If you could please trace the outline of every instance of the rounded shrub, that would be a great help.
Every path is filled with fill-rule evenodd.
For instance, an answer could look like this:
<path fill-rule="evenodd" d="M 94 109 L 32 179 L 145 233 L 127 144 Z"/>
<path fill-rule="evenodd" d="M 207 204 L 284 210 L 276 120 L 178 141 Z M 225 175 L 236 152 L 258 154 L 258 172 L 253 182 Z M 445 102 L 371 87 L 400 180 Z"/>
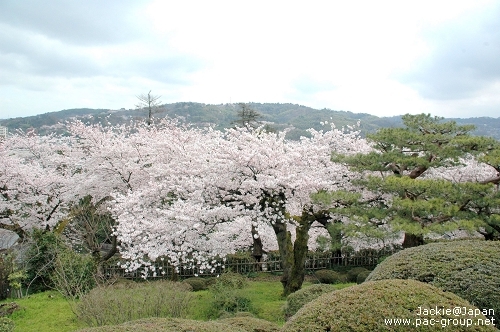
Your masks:
<path fill-rule="evenodd" d="M 364 272 L 369 271 L 365 268 L 361 267 L 355 267 L 351 269 L 350 269 L 347 274 L 347 280 L 350 282 L 356 282 L 357 280 L 358 275 L 362 272 Z"/>
<path fill-rule="evenodd" d="M 247 280 L 246 279 L 243 275 L 236 273 L 231 272 L 227 272 L 220 275 L 216 282 L 216 283 L 232 289 L 240 289 L 244 288 L 247 284 Z"/>
<path fill-rule="evenodd" d="M 394 279 L 369 282 L 335 291 L 321 296 L 307 304 L 294 315 L 282 328 L 282 332 L 319 332 L 329 331 L 333 332 L 356 331 L 376 332 L 381 331 L 415 331 L 424 332 L 440 330 L 449 331 L 497 331 L 492 325 L 465 326 L 468 318 L 474 323 L 481 319 L 485 320 L 485 316 L 479 315 L 475 316 L 473 312 L 479 310 L 463 299 L 452 293 L 445 292 L 434 286 L 414 280 L 402 280 Z M 442 311 L 433 315 L 425 315 L 426 310 L 433 309 L 437 307 L 452 309 L 458 307 L 462 308 L 464 315 L 456 316 L 451 312 Z M 412 324 L 390 324 L 389 319 L 411 320 Z M 430 323 L 430 319 L 434 319 L 433 324 Z M 427 319 L 427 323 L 423 320 Z"/>
<path fill-rule="evenodd" d="M 219 322 L 232 327 L 241 329 L 245 331 L 252 332 L 277 332 L 281 330 L 279 326 L 271 322 L 261 319 L 253 317 L 245 316 L 247 317 L 234 317 L 230 318 L 220 319 L 217 321 Z"/>
<path fill-rule="evenodd" d="M 481 309 L 495 309 L 495 323 L 500 322 L 500 263 L 500 242 L 494 241 L 468 240 L 459 241 L 437 242 L 403 250 L 389 257 L 382 263 L 376 267 L 366 280 L 397 279 L 413 279 L 428 283 L 460 296 Z"/>
<path fill-rule="evenodd" d="M 364 282 L 371 272 L 372 271 L 367 270 L 362 272 L 361 272 L 357 275 L 356 282 L 358 284 L 360 284 Z"/>
<path fill-rule="evenodd" d="M 335 271 L 324 269 L 326 270 L 319 270 L 315 272 L 315 276 L 319 281 L 321 283 L 328 284 L 332 284 L 346 282 L 347 280 L 345 276 Z"/>
<path fill-rule="evenodd" d="M 287 301 L 283 309 L 286 319 L 288 319 L 292 316 L 301 308 L 307 303 L 326 293 L 334 291 L 335 289 L 334 287 L 328 284 L 316 284 L 301 289 L 287 296 Z"/>
<path fill-rule="evenodd" d="M 218 278 L 216 277 L 205 277 L 207 278 L 203 278 L 208 288 L 209 287 L 213 285 L 217 282 Z"/>
<path fill-rule="evenodd" d="M 187 284 L 191 285 L 191 286 L 194 292 L 195 291 L 206 290 L 208 287 L 206 281 L 202 278 L 197 277 L 194 277 L 186 279 L 182 282 L 188 283 Z"/>
<path fill-rule="evenodd" d="M 135 332 L 177 332 L 181 331 L 198 332 L 249 332 L 247 330 L 217 321 L 200 321 L 176 318 L 148 318 L 127 322 L 119 325 L 90 328 L 79 330 L 79 332 L 122 332 L 126 331 Z"/>

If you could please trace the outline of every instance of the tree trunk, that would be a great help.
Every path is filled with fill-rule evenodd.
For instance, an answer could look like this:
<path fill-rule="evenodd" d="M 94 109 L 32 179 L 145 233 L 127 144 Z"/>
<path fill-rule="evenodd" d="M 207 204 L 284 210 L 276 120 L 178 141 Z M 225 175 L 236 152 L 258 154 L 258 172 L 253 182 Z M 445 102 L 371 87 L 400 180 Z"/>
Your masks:
<path fill-rule="evenodd" d="M 424 240 L 422 235 L 416 235 L 408 233 L 405 232 L 404 239 L 402 245 L 403 248 L 409 248 L 419 246 L 424 244 Z"/>
<path fill-rule="evenodd" d="M 332 220 L 330 222 L 324 223 L 320 222 L 325 228 L 328 232 L 331 238 L 331 245 L 332 257 L 336 257 L 331 262 L 336 265 L 342 265 L 342 237 L 341 222 Z"/>
<path fill-rule="evenodd" d="M 258 233 L 256 227 L 252 224 L 251 232 L 253 241 L 252 254 L 255 260 L 257 265 L 256 266 L 259 271 L 261 270 L 261 266 L 260 261 L 264 253 L 262 241 L 259 234 Z"/>
<path fill-rule="evenodd" d="M 310 235 L 308 234 L 310 226 L 309 220 L 302 218 L 296 230 L 296 239 L 294 243 L 292 243 L 291 236 L 284 223 L 275 223 L 273 226 L 277 239 L 283 268 L 283 274 L 281 278 L 281 282 L 283 286 L 283 296 L 286 296 L 300 289 L 304 281 L 305 275 L 305 261 L 308 250 L 307 243 Z"/>

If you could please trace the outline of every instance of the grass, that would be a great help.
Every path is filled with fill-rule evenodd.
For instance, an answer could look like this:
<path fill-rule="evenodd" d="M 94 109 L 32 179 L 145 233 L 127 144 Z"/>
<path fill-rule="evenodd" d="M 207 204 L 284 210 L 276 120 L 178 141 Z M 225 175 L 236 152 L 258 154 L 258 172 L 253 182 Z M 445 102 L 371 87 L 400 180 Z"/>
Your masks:
<path fill-rule="evenodd" d="M 13 314 L 10 318 L 13 319 L 16 325 L 15 332 L 65 332 L 74 331 L 86 327 L 82 322 L 78 321 L 72 311 L 69 303 L 57 292 L 51 291 L 31 295 L 22 299 L 10 299 L 0 302 L 1 303 L 16 301 L 23 309 Z M 268 275 L 266 276 L 249 279 L 248 286 L 241 290 L 241 294 L 251 300 L 254 311 L 254 315 L 260 318 L 277 324 L 281 326 L 285 323 L 284 314 L 282 308 L 287 300 L 281 296 L 283 289 L 278 276 L 271 277 Z M 210 308 L 211 293 L 207 290 L 195 292 L 195 302 L 191 309 L 187 318 L 198 320 L 207 320 L 207 314 Z M 340 284 L 335 287 L 339 289 L 352 285 L 350 284 Z M 307 287 L 312 282 L 306 281 L 302 287 Z"/>
<path fill-rule="evenodd" d="M 13 313 L 10 318 L 14 320 L 15 324 L 15 332 L 65 332 L 74 331 L 86 326 L 77 320 L 71 309 L 70 304 L 57 292 L 53 291 L 43 292 L 44 293 L 33 294 L 21 299 L 10 299 L 0 302 L 2 303 L 14 301 L 20 305 L 22 309 Z"/>
<path fill-rule="evenodd" d="M 281 309 L 286 301 L 281 295 L 283 290 L 281 283 L 277 280 L 271 281 L 269 277 L 262 280 L 259 278 L 249 279 L 248 286 L 239 291 L 241 295 L 251 300 L 252 305 L 256 312 L 256 316 L 263 319 L 283 325 L 284 323 L 284 316 Z M 206 314 L 210 308 L 211 293 L 207 290 L 196 292 L 196 300 L 195 304 L 192 308 L 188 318 L 199 320 L 207 320 Z M 305 283 L 304 286 L 305 286 L 311 283 Z"/>

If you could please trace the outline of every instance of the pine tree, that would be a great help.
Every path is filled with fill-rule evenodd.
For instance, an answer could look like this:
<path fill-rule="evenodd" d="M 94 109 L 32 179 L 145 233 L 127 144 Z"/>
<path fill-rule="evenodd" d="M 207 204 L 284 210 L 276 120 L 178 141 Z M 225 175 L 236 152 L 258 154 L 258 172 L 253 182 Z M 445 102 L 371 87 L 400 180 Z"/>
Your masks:
<path fill-rule="evenodd" d="M 238 103 L 240 108 L 237 112 L 237 119 L 231 123 L 235 125 L 235 126 L 250 129 L 254 129 L 261 125 L 261 123 L 259 120 L 262 116 L 261 114 L 254 110 L 248 105 L 244 103 Z"/>
<path fill-rule="evenodd" d="M 350 200 L 335 210 L 366 224 L 379 225 L 389 221 L 394 229 L 405 231 L 404 247 L 416 246 L 423 243 L 423 236 L 427 233 L 433 231 L 442 233 L 454 229 L 473 229 L 481 231 L 488 239 L 498 238 L 500 233 L 500 196 L 494 185 L 498 186 L 500 174 L 478 181 L 471 180 L 476 170 L 468 168 L 471 174 L 463 174 L 467 180 L 456 181 L 440 177 L 438 172 L 460 166 L 468 158 L 475 157 L 492 167 L 491 171 L 500 172 L 499 142 L 491 138 L 473 136 L 469 134 L 475 127 L 471 125 L 458 125 L 453 121 L 442 122 L 442 118 L 422 114 L 403 116 L 404 128 L 385 128 L 367 137 L 373 144 L 374 150 L 367 154 L 358 154 L 353 156 L 333 155 L 331 160 L 347 164 L 353 170 L 370 173 L 366 178 L 358 183 L 362 188 L 369 189 L 373 194 L 371 200 Z M 331 199 L 340 193 L 334 193 Z"/>

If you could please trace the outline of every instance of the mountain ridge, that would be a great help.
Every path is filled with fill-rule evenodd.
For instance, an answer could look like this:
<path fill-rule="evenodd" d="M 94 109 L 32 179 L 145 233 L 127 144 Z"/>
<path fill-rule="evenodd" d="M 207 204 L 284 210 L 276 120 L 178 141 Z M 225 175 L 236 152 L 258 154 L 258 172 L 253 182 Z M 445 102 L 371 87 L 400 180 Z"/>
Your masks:
<path fill-rule="evenodd" d="M 325 108 L 317 109 L 302 105 L 287 103 L 247 103 L 248 106 L 261 114 L 260 120 L 279 130 L 288 127 L 292 127 L 287 137 L 291 139 L 297 139 L 301 136 L 308 135 L 307 128 L 313 128 L 317 130 L 323 129 L 320 123 L 326 121 L 334 123 L 337 128 L 354 125 L 360 120 L 360 129 L 363 135 L 384 127 L 396 127 L 402 125 L 401 116 L 381 117 L 365 113 L 355 113 L 348 111 L 338 111 Z M 0 119 L 0 125 L 7 127 L 11 133 L 18 129 L 25 130 L 32 128 L 36 129 L 40 134 L 63 131 L 63 126 L 57 124 L 67 121 L 78 119 L 93 124 L 122 124 L 132 120 L 143 119 L 147 116 L 146 112 L 140 110 L 123 108 L 119 110 L 80 108 L 75 108 L 26 117 Z M 178 102 L 162 105 L 159 111 L 154 114 L 155 117 L 179 117 L 185 121 L 197 125 L 213 124 L 218 129 L 231 127 L 240 104 L 209 104 L 190 102 Z M 477 127 L 473 134 L 493 137 L 500 140 L 500 118 L 482 117 L 475 117 L 471 118 L 448 118 L 444 120 L 452 120 L 460 124 L 473 124 Z"/>

